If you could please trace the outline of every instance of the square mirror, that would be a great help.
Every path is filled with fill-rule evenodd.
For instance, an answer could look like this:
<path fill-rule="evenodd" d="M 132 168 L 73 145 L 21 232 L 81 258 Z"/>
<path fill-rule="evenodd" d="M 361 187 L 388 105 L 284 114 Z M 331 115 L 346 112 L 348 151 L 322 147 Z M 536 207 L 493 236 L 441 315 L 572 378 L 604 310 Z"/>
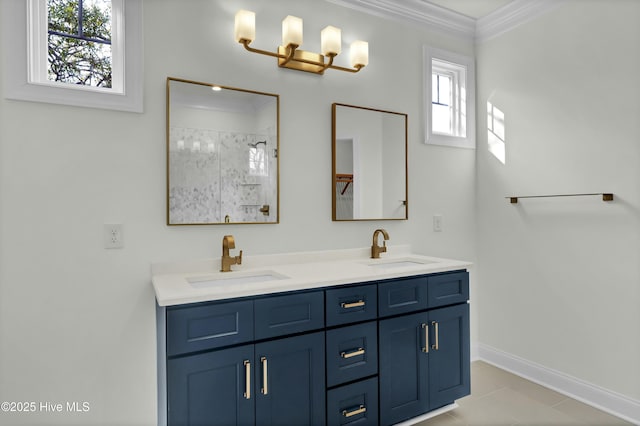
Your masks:
<path fill-rule="evenodd" d="M 240 223 L 279 223 L 279 95 L 185 80 L 169 77 L 167 84 L 167 225 L 182 225 Z"/>

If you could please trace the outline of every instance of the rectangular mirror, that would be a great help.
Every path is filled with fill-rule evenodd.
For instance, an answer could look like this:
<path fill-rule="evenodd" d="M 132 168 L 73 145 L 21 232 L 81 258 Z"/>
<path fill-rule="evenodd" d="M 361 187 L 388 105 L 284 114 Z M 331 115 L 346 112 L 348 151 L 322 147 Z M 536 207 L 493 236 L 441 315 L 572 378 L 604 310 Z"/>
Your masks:
<path fill-rule="evenodd" d="M 407 160 L 407 114 L 335 103 L 332 106 L 332 143 L 333 159 L 332 166 L 333 186 L 332 193 L 333 221 L 374 220 L 390 219 L 401 220 L 408 219 Z"/>
<path fill-rule="evenodd" d="M 167 225 L 223 224 L 228 223 L 279 223 L 279 95 L 185 80 L 168 77 L 167 83 Z"/>

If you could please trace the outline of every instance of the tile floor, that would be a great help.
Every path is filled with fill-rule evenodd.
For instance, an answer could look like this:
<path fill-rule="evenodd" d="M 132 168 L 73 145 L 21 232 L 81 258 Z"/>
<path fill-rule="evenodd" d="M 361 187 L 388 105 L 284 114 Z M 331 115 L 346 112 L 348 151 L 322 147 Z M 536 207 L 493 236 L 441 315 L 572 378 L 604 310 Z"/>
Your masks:
<path fill-rule="evenodd" d="M 547 425 L 590 425 L 597 426 L 620 425 L 631 425 L 629 423 L 561 394 L 480 361 L 472 362 L 471 395 L 458 401 L 459 408 L 417 424 L 416 426 L 479 426 L 526 425 L 530 426 Z"/>

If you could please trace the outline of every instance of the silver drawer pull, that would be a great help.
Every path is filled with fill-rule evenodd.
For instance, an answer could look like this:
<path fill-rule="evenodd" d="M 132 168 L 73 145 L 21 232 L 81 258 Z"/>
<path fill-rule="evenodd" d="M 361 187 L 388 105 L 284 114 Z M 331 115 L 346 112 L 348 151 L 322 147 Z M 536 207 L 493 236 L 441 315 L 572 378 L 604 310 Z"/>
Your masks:
<path fill-rule="evenodd" d="M 365 349 L 363 348 L 358 348 L 358 349 L 348 352 L 341 352 L 340 356 L 345 359 L 365 354 Z"/>
<path fill-rule="evenodd" d="M 365 302 L 364 300 L 360 300 L 356 302 L 343 303 L 340 305 L 342 308 L 347 309 L 352 308 L 365 306 Z"/>
<path fill-rule="evenodd" d="M 366 408 L 364 405 L 360 405 L 358 408 L 352 411 L 344 410 L 342 411 L 342 415 L 347 418 L 350 417 L 366 412 Z"/>

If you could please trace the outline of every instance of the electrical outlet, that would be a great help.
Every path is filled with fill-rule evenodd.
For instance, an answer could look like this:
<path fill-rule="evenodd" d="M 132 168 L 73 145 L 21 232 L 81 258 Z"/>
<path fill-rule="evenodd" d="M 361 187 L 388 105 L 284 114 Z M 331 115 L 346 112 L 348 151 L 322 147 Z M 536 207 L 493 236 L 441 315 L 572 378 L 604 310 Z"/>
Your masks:
<path fill-rule="evenodd" d="M 436 232 L 442 232 L 442 224 L 443 216 L 440 214 L 435 214 L 433 217 L 433 231 Z"/>
<path fill-rule="evenodd" d="M 119 249 L 124 247 L 123 224 L 104 224 L 103 238 L 104 240 L 104 249 Z"/>

